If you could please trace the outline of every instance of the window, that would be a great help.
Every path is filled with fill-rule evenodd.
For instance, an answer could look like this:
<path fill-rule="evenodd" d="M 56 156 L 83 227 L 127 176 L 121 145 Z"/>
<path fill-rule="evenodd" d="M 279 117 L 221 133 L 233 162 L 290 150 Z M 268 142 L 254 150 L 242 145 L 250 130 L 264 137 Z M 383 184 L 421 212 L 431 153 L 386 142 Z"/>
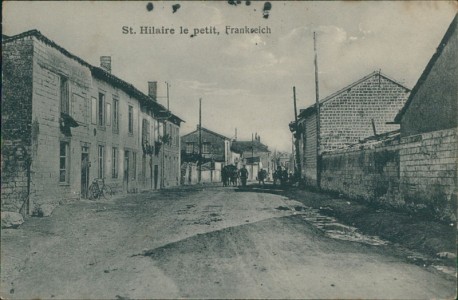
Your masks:
<path fill-rule="evenodd" d="M 162 122 L 158 122 L 158 130 L 159 136 L 163 136 L 164 134 L 164 123 Z"/>
<path fill-rule="evenodd" d="M 113 99 L 113 131 L 118 132 L 119 130 L 119 100 L 117 99 Z"/>
<path fill-rule="evenodd" d="M 162 124 L 158 121 L 156 122 L 155 131 L 155 141 L 157 142 L 159 141 L 160 133 L 161 135 L 160 130 L 160 124 Z"/>
<path fill-rule="evenodd" d="M 156 136 L 156 127 L 158 126 L 155 126 L 156 122 L 154 119 L 151 125 L 152 127 L 151 126 L 152 139 L 153 143 L 154 141 L 158 141 L 156 139 L 157 134 Z"/>
<path fill-rule="evenodd" d="M 192 154 L 194 151 L 194 143 L 190 142 L 186 143 L 186 153 L 188 154 Z"/>
<path fill-rule="evenodd" d="M 64 113 L 69 114 L 69 90 L 68 79 L 65 77 L 60 77 L 60 100 L 61 112 Z"/>
<path fill-rule="evenodd" d="M 104 158 L 105 150 L 103 145 L 99 145 L 98 148 L 98 177 L 100 178 L 104 178 L 104 166 L 105 162 Z"/>
<path fill-rule="evenodd" d="M 128 108 L 128 132 L 131 134 L 133 134 L 133 107 L 129 105 Z"/>
<path fill-rule="evenodd" d="M 68 174 L 69 174 L 68 170 L 69 164 L 69 143 L 67 142 L 60 142 L 60 157 L 59 182 L 62 183 L 67 183 L 69 182 L 69 178 Z"/>
<path fill-rule="evenodd" d="M 91 123 L 93 124 L 97 124 L 97 99 L 94 97 L 92 97 L 91 108 Z"/>
<path fill-rule="evenodd" d="M 143 119 L 142 122 L 142 143 L 148 142 L 149 144 L 150 138 L 150 131 L 149 133 L 150 126 L 149 121 L 145 119 Z"/>
<path fill-rule="evenodd" d="M 105 124 L 105 108 L 104 110 L 105 102 L 105 96 L 103 93 L 99 93 L 98 106 L 98 125 L 100 126 L 104 126 Z"/>
<path fill-rule="evenodd" d="M 108 103 L 106 105 L 106 125 L 109 126 L 111 125 L 111 105 L 112 104 Z"/>
<path fill-rule="evenodd" d="M 113 147 L 112 150 L 112 178 L 118 178 L 118 149 L 117 147 Z"/>
<path fill-rule="evenodd" d="M 210 153 L 210 143 L 206 142 L 202 144 L 202 153 Z"/>
<path fill-rule="evenodd" d="M 133 178 L 135 181 L 136 177 L 136 152 L 132 152 L 132 160 L 133 174 Z"/>

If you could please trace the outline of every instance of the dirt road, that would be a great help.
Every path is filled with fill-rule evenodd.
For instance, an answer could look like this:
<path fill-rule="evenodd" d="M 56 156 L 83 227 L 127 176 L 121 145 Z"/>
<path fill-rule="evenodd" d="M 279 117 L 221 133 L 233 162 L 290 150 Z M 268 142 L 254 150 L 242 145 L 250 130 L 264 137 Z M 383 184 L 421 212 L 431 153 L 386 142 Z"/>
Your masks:
<path fill-rule="evenodd" d="M 140 194 L 101 201 L 80 201 L 58 207 L 50 218 L 31 218 L 18 229 L 2 230 L 2 243 L 1 296 L 6 299 L 49 298 L 127 299 L 132 298 L 398 298 L 454 298 L 456 293 L 456 279 L 431 269 L 409 263 L 393 253 L 391 246 L 376 242 L 362 243 L 332 238 L 311 223 L 309 211 L 298 202 L 277 195 L 221 188 L 185 188 Z"/>

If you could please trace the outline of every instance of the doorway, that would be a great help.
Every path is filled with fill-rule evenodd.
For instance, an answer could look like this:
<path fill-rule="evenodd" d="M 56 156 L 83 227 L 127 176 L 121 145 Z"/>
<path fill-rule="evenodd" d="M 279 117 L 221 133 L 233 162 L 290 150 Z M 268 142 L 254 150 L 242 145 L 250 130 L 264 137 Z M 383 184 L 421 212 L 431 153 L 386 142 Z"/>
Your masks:
<path fill-rule="evenodd" d="M 88 197 L 89 177 L 90 159 L 89 161 L 89 147 L 85 146 L 82 146 L 81 151 L 81 198 L 87 199 Z"/>
<path fill-rule="evenodd" d="M 129 191 L 128 187 L 129 183 L 129 161 L 130 151 L 126 150 L 124 152 L 124 174 L 123 178 L 124 184 L 125 192 L 128 192 Z"/>
<path fill-rule="evenodd" d="M 158 184 L 158 179 L 159 175 L 158 177 L 159 174 L 158 169 L 158 165 L 154 165 L 154 188 L 156 191 Z"/>

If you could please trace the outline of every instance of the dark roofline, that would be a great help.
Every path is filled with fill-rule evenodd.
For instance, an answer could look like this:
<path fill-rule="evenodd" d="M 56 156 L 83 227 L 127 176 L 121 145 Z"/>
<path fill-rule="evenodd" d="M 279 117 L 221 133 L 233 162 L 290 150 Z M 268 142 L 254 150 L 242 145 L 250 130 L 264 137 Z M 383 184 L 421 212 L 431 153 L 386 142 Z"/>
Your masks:
<path fill-rule="evenodd" d="M 231 151 L 235 145 L 235 148 L 237 148 L 237 145 L 239 142 L 241 147 L 242 143 L 246 145 L 246 144 L 250 145 L 253 144 L 254 148 L 260 150 L 257 152 L 270 152 L 268 153 L 272 152 L 268 149 L 268 146 L 258 141 L 255 140 L 251 141 L 233 141 L 231 147 Z M 251 152 L 251 150 L 245 151 L 244 151 L 240 149 L 234 149 L 236 151 L 232 151 L 240 154 L 243 152 Z M 264 151 L 264 149 L 261 148 L 265 148 L 265 151 Z M 240 151 L 242 152 L 237 152 Z"/>
<path fill-rule="evenodd" d="M 425 82 L 436 62 L 438 60 L 449 41 L 453 34 L 456 30 L 457 24 L 457 18 L 458 14 L 455 14 L 455 16 L 448 28 L 445 34 L 435 52 L 426 66 L 424 70 L 411 92 L 404 106 L 396 116 L 394 122 L 398 124 L 401 122 L 403 117 L 419 89 L 423 84 Z"/>
<path fill-rule="evenodd" d="M 220 137 L 226 140 L 229 140 L 230 142 L 231 139 L 227 137 L 213 131 L 203 127 L 200 128 L 204 131 L 206 131 L 210 133 Z M 195 130 L 187 134 L 182 136 L 182 137 L 186 137 L 187 136 L 198 132 L 198 129 Z"/>
<path fill-rule="evenodd" d="M 136 88 L 131 84 L 108 72 L 98 67 L 94 66 L 77 56 L 71 53 L 56 43 L 45 36 L 38 30 L 34 29 L 9 37 L 2 39 L 2 43 L 6 43 L 27 37 L 34 37 L 51 47 L 53 47 L 64 55 L 76 61 L 82 65 L 89 68 L 94 77 L 104 80 L 113 85 L 122 88 L 127 93 L 135 97 L 153 110 L 157 110 L 157 117 L 166 117 L 178 125 L 184 120 L 167 110 L 164 106 L 160 104 Z M 5 38 L 5 35 L 1 36 Z M 166 116 L 170 114 L 170 116 Z"/>
<path fill-rule="evenodd" d="M 327 102 L 332 100 L 333 99 L 337 96 L 359 84 L 363 82 L 376 75 L 383 77 L 388 80 L 403 88 L 407 91 L 411 90 L 399 82 L 391 78 L 385 74 L 380 71 L 375 71 L 354 82 L 350 84 L 330 95 L 324 98 L 319 101 L 320 105 L 320 106 Z M 316 103 L 315 103 L 304 109 L 301 109 L 298 117 L 303 117 L 308 116 L 312 114 L 316 111 Z"/>

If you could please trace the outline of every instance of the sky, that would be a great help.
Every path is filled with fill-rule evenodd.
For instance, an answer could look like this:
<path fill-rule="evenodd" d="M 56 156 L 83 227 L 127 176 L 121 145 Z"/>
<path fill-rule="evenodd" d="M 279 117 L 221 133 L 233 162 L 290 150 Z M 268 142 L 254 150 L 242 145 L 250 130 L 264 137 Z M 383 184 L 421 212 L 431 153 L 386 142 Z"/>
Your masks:
<path fill-rule="evenodd" d="M 108 55 L 112 57 L 112 73 L 147 93 L 147 81 L 158 81 L 159 103 L 166 105 L 166 82 L 169 82 L 169 102 L 171 111 L 186 121 L 181 126 L 181 134 L 185 134 L 195 129 L 198 123 L 199 98 L 202 98 L 202 126 L 234 139 L 236 127 L 238 140 L 251 140 L 252 134 L 257 133 L 271 150 L 291 151 L 291 134 L 287 126 L 294 118 L 292 89 L 295 85 L 298 110 L 312 105 L 315 101 L 315 81 L 313 32 L 317 35 L 319 95 L 323 98 L 377 70 L 402 83 L 409 88 L 413 87 L 433 54 L 458 9 L 457 2 L 399 1 L 340 1 L 329 2 L 307 1 L 272 1 L 267 19 L 263 17 L 264 1 L 242 1 L 237 5 L 231 5 L 226 1 L 143 1 L 23 2 L 5 1 L 3 5 L 3 34 L 14 35 L 30 29 L 38 29 L 43 34 L 72 53 L 98 67 L 100 56 Z M 226 26 L 255 28 L 268 26 L 271 33 L 225 34 Z M 140 26 L 175 28 L 175 34 L 139 34 Z M 192 36 L 194 28 L 201 29 L 215 27 L 219 34 L 199 34 Z M 132 27 L 136 34 L 123 34 L 123 26 Z M 190 34 L 178 34 L 181 27 L 190 29 Z M 174 14 L 171 7 L 179 3 L 179 8 Z"/>

